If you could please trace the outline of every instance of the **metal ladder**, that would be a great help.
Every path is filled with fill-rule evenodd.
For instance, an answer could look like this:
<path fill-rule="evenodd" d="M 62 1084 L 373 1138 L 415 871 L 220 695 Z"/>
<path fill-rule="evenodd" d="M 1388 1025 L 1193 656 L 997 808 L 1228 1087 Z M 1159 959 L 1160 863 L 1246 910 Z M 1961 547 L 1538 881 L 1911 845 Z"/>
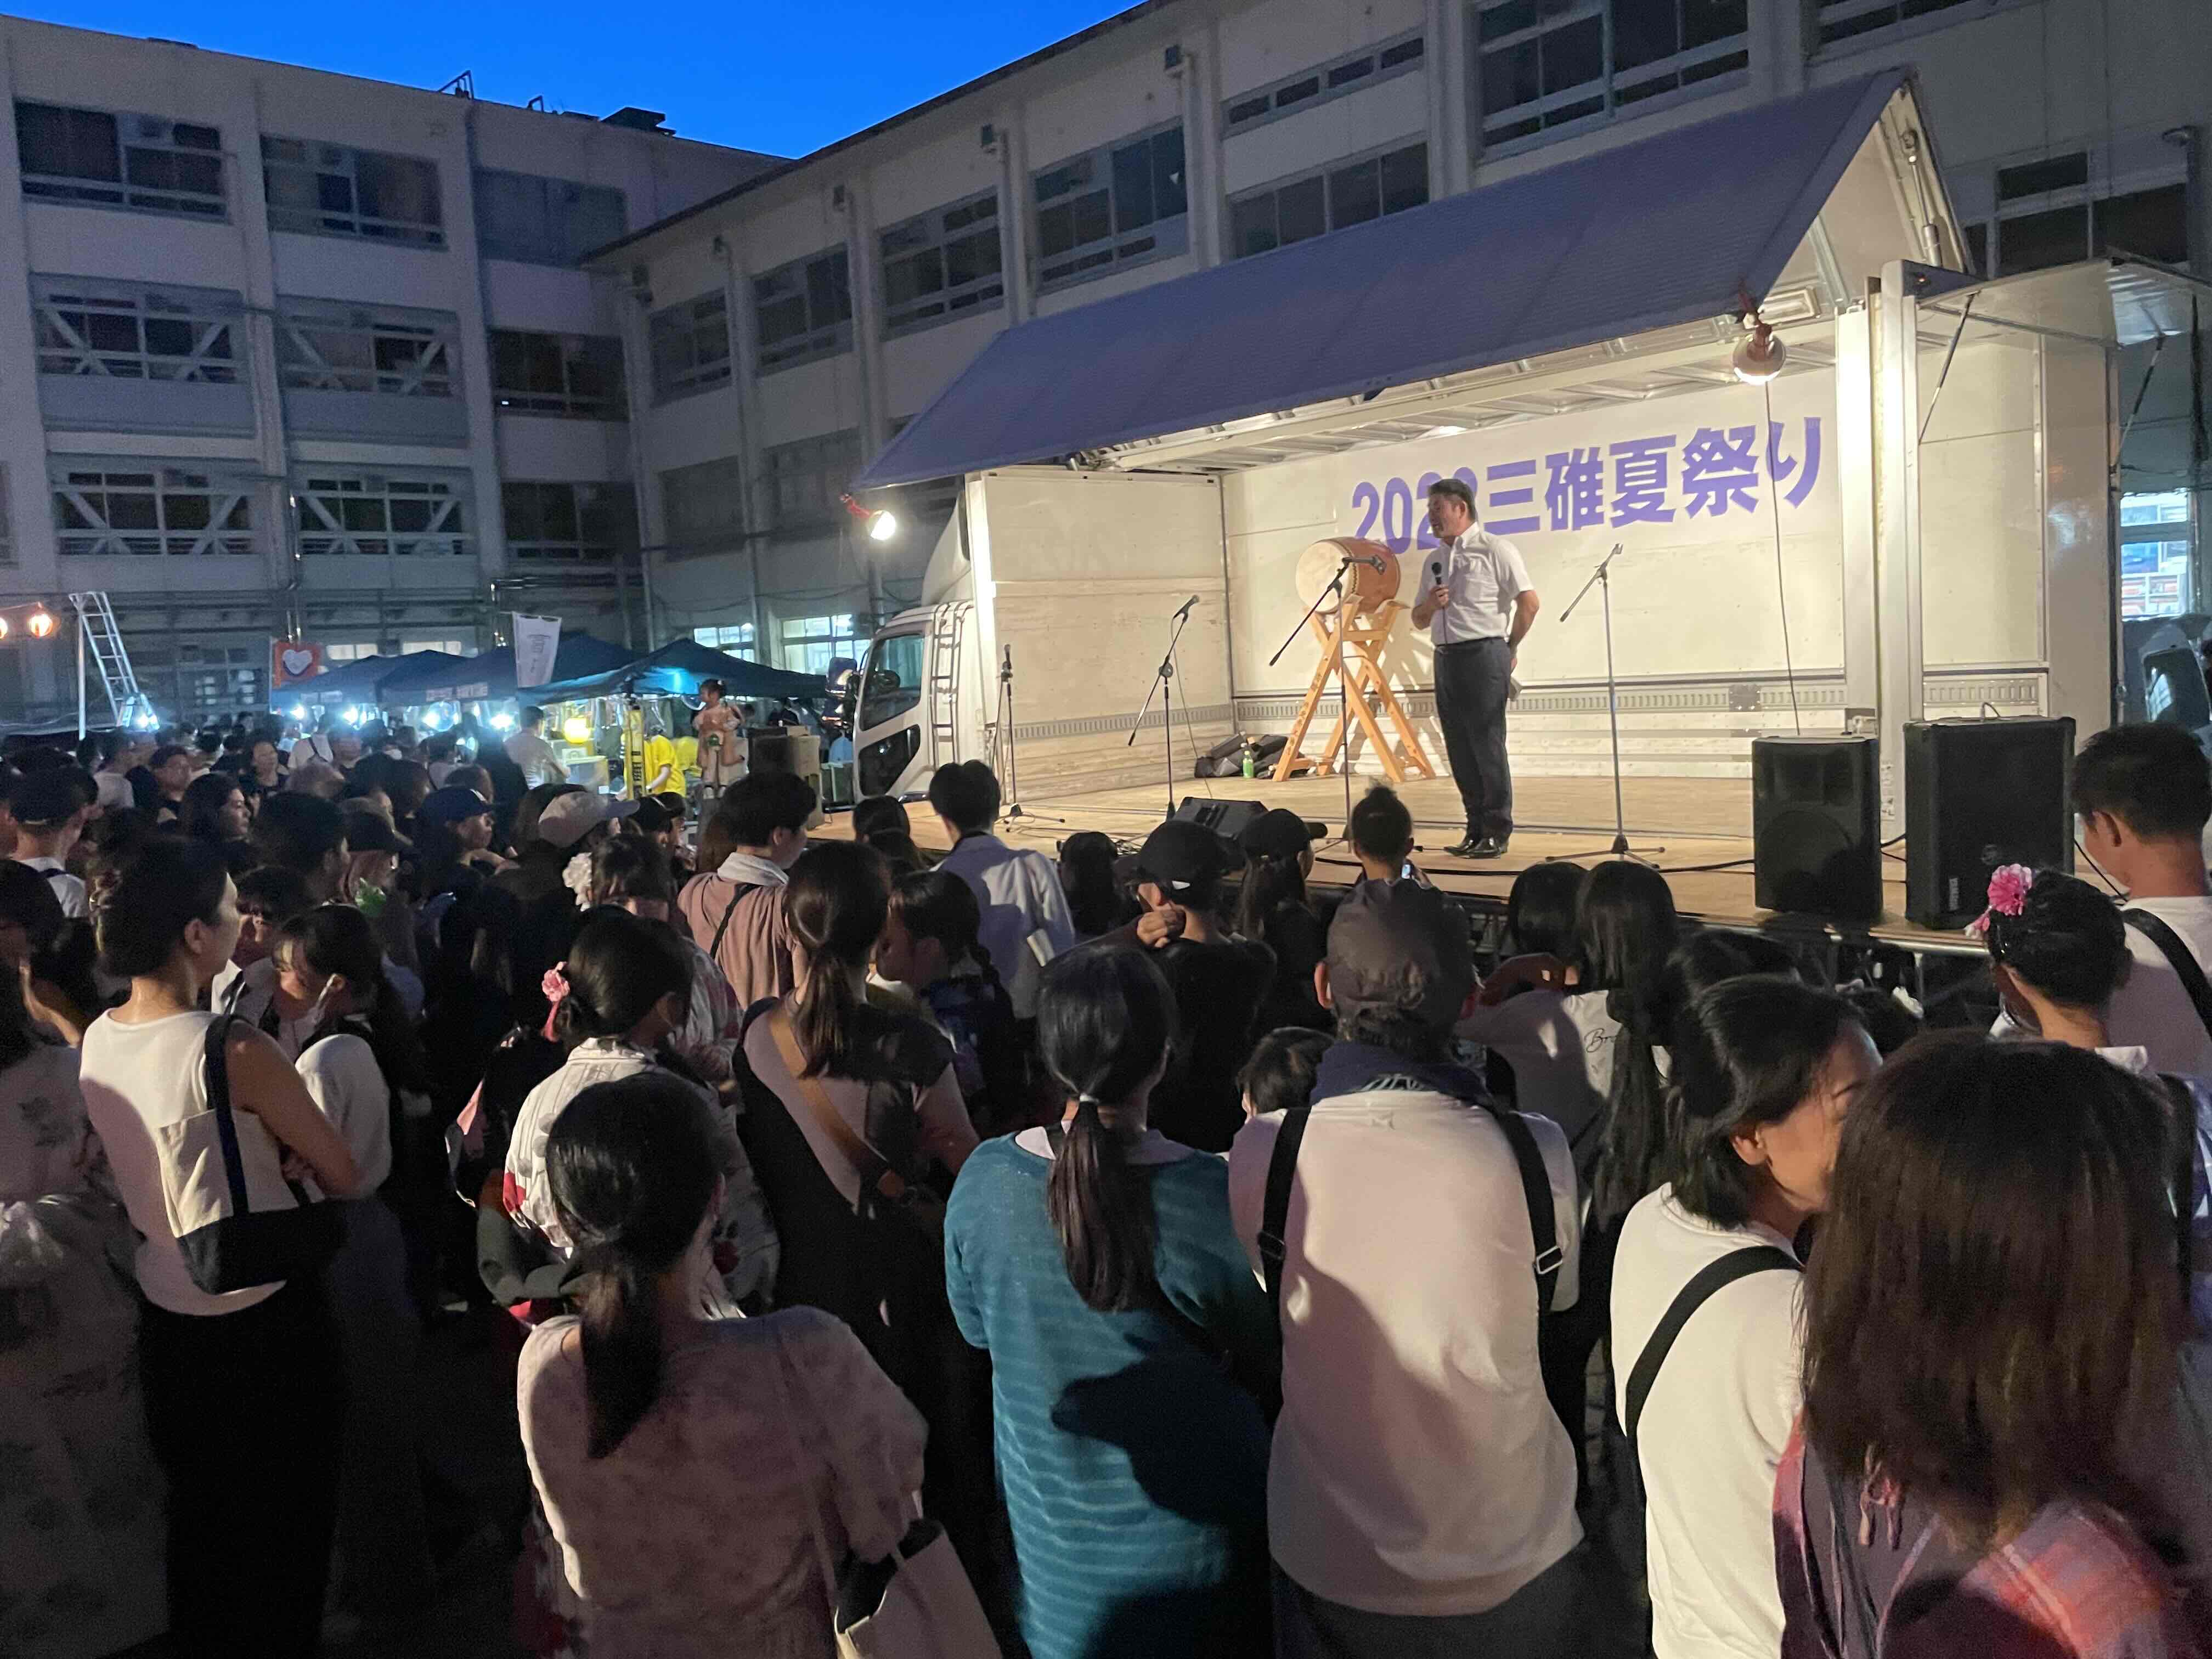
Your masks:
<path fill-rule="evenodd" d="M 79 679 L 81 725 L 84 708 L 85 675 L 88 665 L 96 672 L 105 689 L 114 726 L 125 726 L 140 716 L 152 714 L 151 704 L 137 680 L 106 592 L 91 591 L 67 595 L 79 623 Z"/>
<path fill-rule="evenodd" d="M 930 710 L 933 765 L 957 758 L 961 638 L 971 605 L 968 601 L 939 605 L 933 620 L 930 670 Z"/>

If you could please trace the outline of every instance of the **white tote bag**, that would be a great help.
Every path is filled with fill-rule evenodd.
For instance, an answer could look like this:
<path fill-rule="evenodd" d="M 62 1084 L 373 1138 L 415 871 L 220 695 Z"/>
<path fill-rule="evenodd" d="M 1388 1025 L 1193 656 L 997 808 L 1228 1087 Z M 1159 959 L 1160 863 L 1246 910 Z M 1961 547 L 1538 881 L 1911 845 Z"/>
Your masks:
<path fill-rule="evenodd" d="M 823 1579 L 830 1592 L 832 1631 L 842 1659 L 1002 1659 L 1002 1653 L 966 1573 L 942 1527 L 924 1517 L 914 1522 L 890 1556 L 876 1562 L 852 1561 L 841 1575 L 833 1561 L 808 1480 L 807 1517 Z M 775 1342 L 779 1392 L 783 1403 L 786 1432 L 803 1476 L 810 1462 L 796 1431 L 797 1393 L 791 1384 L 787 1358 L 780 1333 Z"/>

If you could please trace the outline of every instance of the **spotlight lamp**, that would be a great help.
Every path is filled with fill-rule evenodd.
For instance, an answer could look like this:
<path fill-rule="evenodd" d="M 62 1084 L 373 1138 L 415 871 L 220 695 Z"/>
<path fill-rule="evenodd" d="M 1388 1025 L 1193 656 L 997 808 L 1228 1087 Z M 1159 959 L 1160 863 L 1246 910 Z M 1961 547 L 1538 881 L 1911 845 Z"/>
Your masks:
<path fill-rule="evenodd" d="M 1737 379 L 1748 385 L 1764 385 L 1778 377 L 1789 358 L 1786 344 L 1753 309 L 1745 316 L 1750 330 L 1732 353 L 1731 367 Z"/>
<path fill-rule="evenodd" d="M 840 498 L 848 514 L 863 523 L 868 538 L 877 543 L 888 543 L 899 534 L 900 525 L 896 514 L 888 509 L 872 509 L 864 505 L 848 492 Z"/>
<path fill-rule="evenodd" d="M 33 636 L 42 640 L 52 636 L 58 625 L 52 614 L 42 605 L 34 610 L 27 620 L 27 627 Z"/>

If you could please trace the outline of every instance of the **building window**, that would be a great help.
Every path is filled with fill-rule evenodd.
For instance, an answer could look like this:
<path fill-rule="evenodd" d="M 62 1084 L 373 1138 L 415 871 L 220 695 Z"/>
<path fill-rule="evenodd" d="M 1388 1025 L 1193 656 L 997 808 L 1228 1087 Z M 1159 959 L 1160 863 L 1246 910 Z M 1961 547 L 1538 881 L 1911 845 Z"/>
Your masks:
<path fill-rule="evenodd" d="M 105 284 L 82 284 L 70 279 L 34 279 L 39 374 L 228 385 L 238 382 L 240 368 L 234 333 L 234 314 L 214 313 L 207 301 L 185 295 Z"/>
<path fill-rule="evenodd" d="M 262 148 L 270 224 L 274 230 L 356 237 L 437 248 L 446 246 L 436 165 L 430 161 L 305 140 L 264 136 Z"/>
<path fill-rule="evenodd" d="M 1826 45 L 1890 27 L 1902 21 L 1966 3 L 1968 0 L 1820 0 L 1819 9 L 1819 42 Z"/>
<path fill-rule="evenodd" d="M 458 638 L 450 637 L 433 639 L 403 638 L 399 641 L 400 654 L 427 651 L 435 651 L 455 656 L 475 655 L 475 646 Z"/>
<path fill-rule="evenodd" d="M 727 382 L 731 377 L 731 349 L 726 321 L 726 299 L 723 291 L 718 291 L 654 312 L 648 319 L 648 338 L 655 403 L 665 403 L 693 395 Z"/>
<path fill-rule="evenodd" d="M 414 312 L 381 312 L 369 308 L 284 302 L 276 332 L 281 381 L 287 389 L 363 392 L 397 397 L 452 398 L 458 395 L 457 325 L 451 317 Z"/>
<path fill-rule="evenodd" d="M 119 114 L 18 100 L 15 113 L 23 194 L 31 198 L 213 218 L 227 216 L 227 197 L 220 131 L 216 127 L 143 115 Z"/>
<path fill-rule="evenodd" d="M 104 463 L 90 468 L 56 465 L 51 477 L 59 552 L 65 556 L 122 555 L 185 556 L 208 554 L 252 555 L 255 551 L 251 483 L 172 466 Z"/>
<path fill-rule="evenodd" d="M 2120 592 L 2123 620 L 2179 616 L 2191 610 L 2194 529 L 2189 490 L 2124 494 L 2120 509 L 2121 539 Z"/>
<path fill-rule="evenodd" d="M 1041 291 L 1184 251 L 1188 244 L 1183 133 L 1179 123 L 1060 163 L 1034 174 L 1038 252 L 1038 283 Z"/>
<path fill-rule="evenodd" d="M 1425 204 L 1429 198 L 1426 145 L 1424 142 L 1274 184 L 1231 200 L 1231 258 L 1243 258 Z"/>
<path fill-rule="evenodd" d="M 625 420 L 628 415 L 623 387 L 622 345 L 618 338 L 495 330 L 489 336 L 495 405 L 508 412 L 567 416 L 602 420 Z"/>
<path fill-rule="evenodd" d="M 380 654 L 378 642 L 327 643 L 323 650 L 325 663 L 337 664 L 365 659 Z"/>
<path fill-rule="evenodd" d="M 1419 30 L 1300 71 L 1224 101 L 1223 128 L 1224 133 L 1240 132 L 1415 70 L 1424 62 L 1425 40 Z"/>
<path fill-rule="evenodd" d="M 471 551 L 464 503 L 470 482 L 465 477 L 393 472 L 359 473 L 319 471 L 301 477 L 295 487 L 299 552 L 304 556 L 342 555 L 416 556 L 462 556 Z"/>
<path fill-rule="evenodd" d="M 672 560 L 698 556 L 726 550 L 743 541 L 744 531 L 743 459 L 732 456 L 660 472 L 665 550 Z"/>
<path fill-rule="evenodd" d="M 2002 277 L 2111 254 L 2129 253 L 2179 267 L 2189 263 L 2185 185 L 2178 183 L 2111 195 L 2092 196 L 2087 183 L 2086 157 L 2076 155 L 2057 159 L 2070 165 L 2057 168 L 2045 164 L 1999 169 L 1995 218 L 1963 226 L 1968 252 L 1980 256 L 1976 268 Z M 2072 185 L 2056 182 L 2069 176 L 2076 179 Z"/>
<path fill-rule="evenodd" d="M 880 240 L 886 335 L 895 335 L 970 313 L 997 307 L 1003 302 L 1002 252 L 996 192 L 990 192 L 919 216 L 883 231 Z"/>
<path fill-rule="evenodd" d="M 1605 118 L 1649 100 L 1747 69 L 1747 0 L 1483 0 L 1475 17 L 1484 145 L 1510 144 L 1570 125 Z"/>
<path fill-rule="evenodd" d="M 750 622 L 735 625 L 696 628 L 690 631 L 696 643 L 751 660 L 757 660 L 754 626 Z"/>
<path fill-rule="evenodd" d="M 574 268 L 585 253 L 623 237 L 626 228 L 626 198 L 621 189 L 480 167 L 475 173 L 476 207 L 481 257 Z"/>
<path fill-rule="evenodd" d="M 622 483 L 508 482 L 502 485 L 502 508 L 508 555 L 520 562 L 610 564 L 635 548 L 635 503 L 630 486 Z"/>
<path fill-rule="evenodd" d="M 860 434 L 849 429 L 766 448 L 763 453 L 773 527 L 781 532 L 836 526 L 842 518 L 842 498 L 860 463 Z"/>
<path fill-rule="evenodd" d="M 781 619 L 779 623 L 781 665 L 787 672 L 826 676 L 832 660 L 838 658 L 857 661 L 859 643 L 854 627 L 855 617 L 850 613 L 809 617 Z"/>
<path fill-rule="evenodd" d="M 763 373 L 849 350 L 852 343 L 852 307 L 847 251 L 842 247 L 806 259 L 796 261 L 752 280 L 758 340 L 758 368 Z"/>

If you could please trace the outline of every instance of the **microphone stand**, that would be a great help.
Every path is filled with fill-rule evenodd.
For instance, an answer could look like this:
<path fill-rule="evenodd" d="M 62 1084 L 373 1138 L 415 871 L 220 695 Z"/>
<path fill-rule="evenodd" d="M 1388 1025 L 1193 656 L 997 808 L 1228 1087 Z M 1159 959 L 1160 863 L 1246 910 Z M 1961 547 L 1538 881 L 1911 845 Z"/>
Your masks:
<path fill-rule="evenodd" d="M 1156 696 L 1162 699 L 1164 738 L 1165 748 L 1166 816 L 1172 817 L 1176 810 L 1175 791 L 1176 777 L 1172 737 L 1172 681 L 1175 672 L 1175 651 L 1194 604 L 1185 604 L 1176 614 L 1174 629 L 1145 703 L 1131 728 L 1124 747 L 1132 747 Z"/>
<path fill-rule="evenodd" d="M 1613 781 L 1616 812 L 1616 834 L 1607 853 L 1611 857 L 1649 864 L 1650 860 L 1632 849 L 1626 833 L 1614 650 L 1610 605 L 1610 566 L 1623 551 L 1623 544 L 1616 542 L 1560 617 L 1562 626 L 1569 620 L 1594 586 L 1601 589 L 1606 658 L 1606 672 Z M 1594 852 L 1553 854 L 1546 862 L 1597 856 Z M 1650 853 L 1664 853 L 1663 846 L 1644 849 Z"/>
<path fill-rule="evenodd" d="M 1341 637 L 1346 620 L 1343 615 L 1343 583 L 1353 562 L 1353 556 L 1344 555 L 1334 574 L 1268 661 L 1272 669 L 1299 635 L 1326 600 L 1334 596 L 1338 601 L 1339 625 L 1333 634 L 1336 674 L 1340 692 L 1342 744 L 1338 763 L 1344 791 L 1344 827 L 1340 838 L 1322 845 L 1350 844 L 1349 820 L 1352 809 L 1351 751 L 1353 726 L 1350 707 L 1351 692 L 1344 670 Z"/>
<path fill-rule="evenodd" d="M 1000 812 L 1001 818 L 1016 823 L 1049 823 L 1065 825 L 1065 819 L 1026 812 L 1020 804 L 1014 726 L 1014 695 L 1011 645 L 1002 647 L 1002 660 L 999 673 L 1000 694 L 1000 730 L 1004 738 L 1006 765 L 1006 793 L 1009 801 Z"/>

